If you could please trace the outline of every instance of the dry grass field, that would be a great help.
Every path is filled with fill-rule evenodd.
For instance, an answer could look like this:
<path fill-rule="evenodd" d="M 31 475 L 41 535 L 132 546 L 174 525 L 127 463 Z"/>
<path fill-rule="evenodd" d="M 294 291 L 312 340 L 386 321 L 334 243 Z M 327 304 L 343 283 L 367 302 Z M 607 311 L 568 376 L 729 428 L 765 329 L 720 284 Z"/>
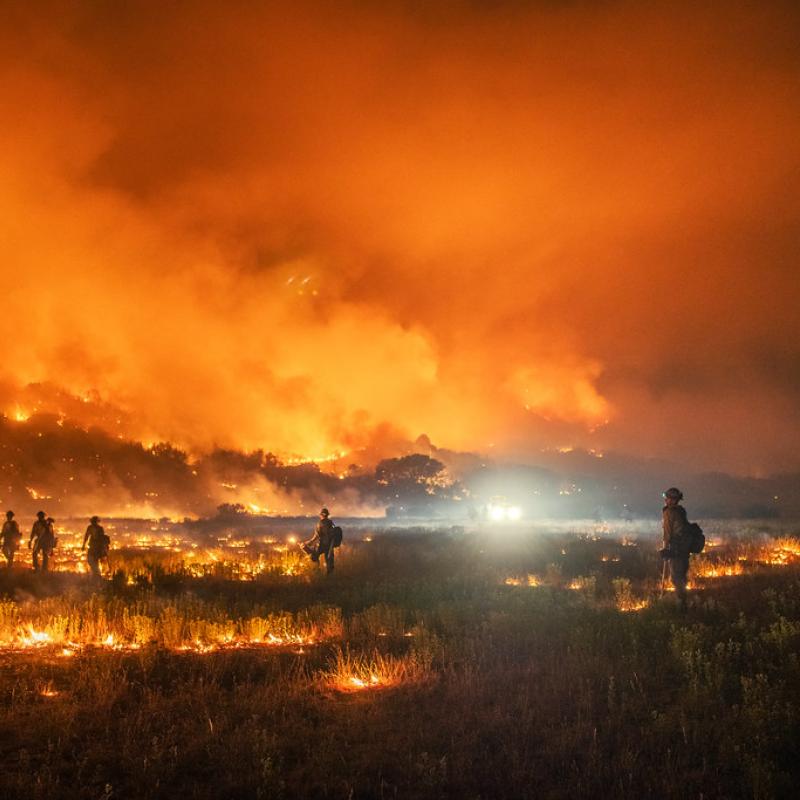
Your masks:
<path fill-rule="evenodd" d="M 299 553 L 294 533 L 255 537 L 233 531 L 200 542 L 159 530 L 117 535 L 104 581 L 82 574 L 70 532 L 63 531 L 54 574 L 34 576 L 23 562 L 0 577 L 0 795 L 7 798 L 254 798 L 789 797 L 800 776 L 800 526 L 718 523 L 707 527 L 709 548 L 693 560 L 690 610 L 682 616 L 669 592 L 662 592 L 654 524 L 526 526 L 394 531 L 348 530 L 333 576 L 326 576 Z"/>

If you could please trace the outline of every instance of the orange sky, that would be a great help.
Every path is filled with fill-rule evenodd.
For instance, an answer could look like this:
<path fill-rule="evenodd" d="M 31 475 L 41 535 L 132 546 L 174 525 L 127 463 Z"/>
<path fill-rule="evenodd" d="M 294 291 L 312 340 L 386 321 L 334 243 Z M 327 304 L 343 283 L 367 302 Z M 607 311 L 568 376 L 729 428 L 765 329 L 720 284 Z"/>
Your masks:
<path fill-rule="evenodd" d="M 1 383 L 48 380 L 80 395 L 92 389 L 131 415 L 140 435 L 199 448 L 219 444 L 314 456 L 362 445 L 376 436 L 430 436 L 438 445 L 533 459 L 542 447 L 579 446 L 681 460 L 699 467 L 758 474 L 800 467 L 800 353 L 797 274 L 800 146 L 800 14 L 791 3 L 494 2 L 257 4 L 236 2 L 128 3 L 9 3 L 0 35 L 0 280 L 3 292 Z"/>

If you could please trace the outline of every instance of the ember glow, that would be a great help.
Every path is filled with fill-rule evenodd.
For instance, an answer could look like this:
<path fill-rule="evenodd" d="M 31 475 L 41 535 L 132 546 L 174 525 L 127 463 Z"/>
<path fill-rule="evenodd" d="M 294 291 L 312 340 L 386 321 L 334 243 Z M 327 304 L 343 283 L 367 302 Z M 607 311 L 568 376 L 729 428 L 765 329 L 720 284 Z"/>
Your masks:
<path fill-rule="evenodd" d="M 523 577 L 511 576 L 505 579 L 505 584 L 511 586 L 525 586 L 536 587 L 542 585 L 542 579 L 538 576 L 533 574 L 529 574 Z"/>
<path fill-rule="evenodd" d="M 125 13 L 109 13 L 104 4 L 9 1 L 0 42 L 1 289 L 9 310 L 1 319 L 0 405 L 13 425 L 30 425 L 37 413 L 142 442 L 169 441 L 197 453 L 220 447 L 270 450 L 294 464 L 313 460 L 343 471 L 355 460 L 394 454 L 425 433 L 441 447 L 531 460 L 545 448 L 690 461 L 694 466 L 757 475 L 800 467 L 796 271 L 798 194 L 794 178 L 800 159 L 798 7 L 788 3 L 448 3 L 444 4 L 295 2 L 290 6 L 246 3 L 132 4 Z M 674 302 L 681 308 L 681 325 L 662 324 Z"/>

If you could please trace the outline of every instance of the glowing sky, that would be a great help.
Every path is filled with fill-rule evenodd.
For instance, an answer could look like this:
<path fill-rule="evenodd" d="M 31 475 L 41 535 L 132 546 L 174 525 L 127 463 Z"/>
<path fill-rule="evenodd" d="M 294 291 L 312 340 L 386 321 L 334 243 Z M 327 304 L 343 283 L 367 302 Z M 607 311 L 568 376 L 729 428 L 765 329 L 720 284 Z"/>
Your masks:
<path fill-rule="evenodd" d="M 800 116 L 800 12 L 793 3 L 611 2 L 286 3 L 206 2 L 5 3 L 0 41 L 0 172 L 1 400 L 11 409 L 19 386 L 46 380 L 79 395 L 91 390 L 135 419 L 135 434 L 201 448 L 215 444 L 318 456 L 383 438 L 430 436 L 438 445 L 531 459 L 543 448 L 570 445 L 681 460 L 696 466 L 756 474 L 800 467 L 800 347 L 798 315 Z"/>

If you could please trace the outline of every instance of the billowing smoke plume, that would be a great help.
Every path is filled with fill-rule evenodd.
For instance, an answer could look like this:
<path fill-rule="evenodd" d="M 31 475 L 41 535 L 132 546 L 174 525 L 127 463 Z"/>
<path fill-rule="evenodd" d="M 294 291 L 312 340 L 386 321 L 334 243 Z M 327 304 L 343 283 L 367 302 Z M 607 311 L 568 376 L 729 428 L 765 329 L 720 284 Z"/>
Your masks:
<path fill-rule="evenodd" d="M 281 3 L 6 3 L 0 42 L 0 270 L 3 397 L 9 415 L 27 384 L 45 383 L 117 408 L 125 435 L 172 442 L 200 451 L 217 445 L 317 458 L 426 433 L 440 446 L 532 458 L 540 448 L 571 445 L 680 459 L 695 465 L 759 474 L 800 465 L 800 354 L 797 291 L 800 56 L 794 41 L 800 14 L 792 4 L 682 3 Z"/>

